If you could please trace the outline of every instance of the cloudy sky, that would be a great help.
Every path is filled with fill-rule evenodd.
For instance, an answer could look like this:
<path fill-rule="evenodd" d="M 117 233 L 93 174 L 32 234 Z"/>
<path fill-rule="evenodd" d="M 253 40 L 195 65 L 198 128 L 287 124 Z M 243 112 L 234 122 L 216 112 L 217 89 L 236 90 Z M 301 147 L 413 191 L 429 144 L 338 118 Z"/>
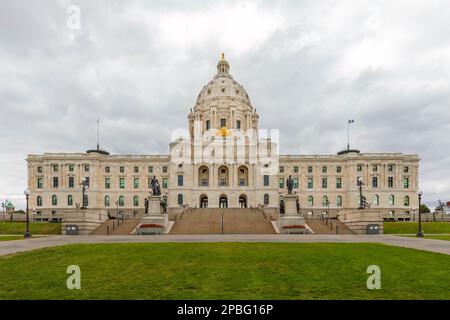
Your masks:
<path fill-rule="evenodd" d="M 421 155 L 420 181 L 427 204 L 434 205 L 437 199 L 450 200 L 450 3 L 446 1 L 393 1 L 198 1 L 34 1 L 2 0 L 0 4 L 0 200 L 10 199 L 20 208 L 24 206 L 23 193 L 27 182 L 26 155 L 30 153 L 57 152 L 82 152 L 96 145 L 96 118 L 101 118 L 101 146 L 115 154 L 167 154 L 171 131 L 187 126 L 186 116 L 202 86 L 214 76 L 220 53 L 224 51 L 231 67 L 229 72 L 245 87 L 260 115 L 260 128 L 280 128 L 280 153 L 309 154 L 333 154 L 346 146 L 347 119 L 353 118 L 351 145 L 365 152 L 400 152 Z M 80 29 L 77 24 L 73 7 L 80 8 Z"/>

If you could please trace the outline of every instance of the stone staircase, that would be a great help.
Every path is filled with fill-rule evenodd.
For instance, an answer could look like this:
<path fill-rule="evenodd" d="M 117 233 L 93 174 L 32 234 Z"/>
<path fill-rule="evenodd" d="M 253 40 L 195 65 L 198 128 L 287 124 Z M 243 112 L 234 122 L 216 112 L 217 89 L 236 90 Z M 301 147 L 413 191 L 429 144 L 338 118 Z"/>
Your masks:
<path fill-rule="evenodd" d="M 304 220 L 309 227 L 310 227 L 315 234 L 354 234 L 345 224 L 337 220 L 333 219 L 329 219 L 327 224 L 326 220 L 323 220 L 315 218 L 308 218 Z"/>
<path fill-rule="evenodd" d="M 257 209 L 241 208 L 230 208 L 226 209 L 220 208 L 198 208 L 183 214 L 180 218 L 176 220 L 169 234 L 222 234 L 222 213 L 223 215 L 223 234 L 272 234 L 276 233 L 269 219 L 264 216 L 263 212 Z"/>
<path fill-rule="evenodd" d="M 138 226 L 140 220 L 135 218 L 131 218 L 123 220 L 116 219 L 110 219 L 106 221 L 96 229 L 91 232 L 90 235 L 130 235 L 133 230 Z"/>

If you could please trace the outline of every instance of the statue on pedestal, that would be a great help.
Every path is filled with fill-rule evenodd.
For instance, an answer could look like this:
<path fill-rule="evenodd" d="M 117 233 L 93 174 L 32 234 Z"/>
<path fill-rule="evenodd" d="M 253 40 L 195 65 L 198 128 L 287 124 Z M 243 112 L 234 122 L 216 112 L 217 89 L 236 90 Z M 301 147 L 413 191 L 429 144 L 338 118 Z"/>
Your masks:
<path fill-rule="evenodd" d="M 294 183 L 293 185 L 293 180 L 290 174 L 286 182 L 286 186 L 288 190 L 288 194 L 291 195 L 292 193 L 293 187 Z"/>
<path fill-rule="evenodd" d="M 161 191 L 159 182 L 158 181 L 154 175 L 151 181 L 151 184 L 152 192 L 154 196 L 158 196 L 161 195 Z"/>

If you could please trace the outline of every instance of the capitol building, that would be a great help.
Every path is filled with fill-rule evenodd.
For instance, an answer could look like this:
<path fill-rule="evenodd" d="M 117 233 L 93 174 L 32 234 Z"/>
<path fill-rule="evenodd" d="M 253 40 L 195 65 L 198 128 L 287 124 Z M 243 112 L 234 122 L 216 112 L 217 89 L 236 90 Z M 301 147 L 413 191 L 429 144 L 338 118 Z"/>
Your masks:
<path fill-rule="evenodd" d="M 186 131 L 174 135 L 167 155 L 120 155 L 110 154 L 98 147 L 83 153 L 49 153 L 28 155 L 28 185 L 30 192 L 30 207 L 38 219 L 45 220 L 60 219 L 62 213 L 82 207 L 82 180 L 86 185 L 84 205 L 90 209 L 114 215 L 120 212 L 136 216 L 144 213 L 147 198 L 151 190 L 151 179 L 155 176 L 160 184 L 162 197 L 169 215 L 175 216 L 188 208 L 262 208 L 269 212 L 278 213 L 287 193 L 286 182 L 290 175 L 293 182 L 293 193 L 297 195 L 300 212 L 303 216 L 326 215 L 334 218 L 342 210 L 359 208 L 360 204 L 360 192 L 357 181 L 362 178 L 364 198 L 371 209 L 378 209 L 389 220 L 411 220 L 418 207 L 417 197 L 419 161 L 418 155 L 395 153 L 364 153 L 350 148 L 327 155 L 279 155 L 278 134 L 276 130 L 263 130 L 259 128 L 259 116 L 245 88 L 232 77 L 229 64 L 222 55 L 213 78 L 203 86 L 192 108 L 186 108 L 188 122 Z"/>

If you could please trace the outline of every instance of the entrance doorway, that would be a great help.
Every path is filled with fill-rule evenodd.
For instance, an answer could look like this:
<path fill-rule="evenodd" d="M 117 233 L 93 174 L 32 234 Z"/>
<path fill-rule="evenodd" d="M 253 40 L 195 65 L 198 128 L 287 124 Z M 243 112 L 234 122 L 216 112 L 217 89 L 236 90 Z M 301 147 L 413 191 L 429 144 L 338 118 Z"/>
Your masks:
<path fill-rule="evenodd" d="M 208 206 L 208 197 L 205 195 L 201 195 L 200 198 L 200 208 L 207 208 Z"/>
<path fill-rule="evenodd" d="M 228 208 L 228 200 L 226 195 L 221 195 L 219 199 L 219 208 Z"/>
<path fill-rule="evenodd" d="M 242 208 L 247 208 L 247 196 L 242 194 L 242 195 L 239 196 L 239 207 Z"/>

